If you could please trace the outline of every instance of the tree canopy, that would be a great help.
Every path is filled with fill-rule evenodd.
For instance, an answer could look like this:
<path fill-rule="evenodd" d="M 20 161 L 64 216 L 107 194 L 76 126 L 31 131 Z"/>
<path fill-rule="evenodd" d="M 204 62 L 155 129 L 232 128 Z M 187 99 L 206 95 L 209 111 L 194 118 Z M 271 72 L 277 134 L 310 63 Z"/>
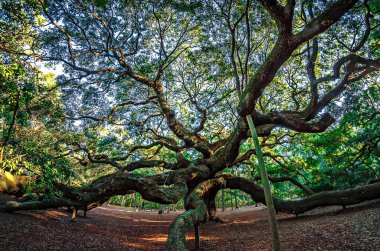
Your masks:
<path fill-rule="evenodd" d="M 39 200 L 0 207 L 4 211 L 63 206 L 90 209 L 103 203 L 113 196 L 139 192 L 145 200 L 166 204 L 176 203 L 183 198 L 186 211 L 173 222 L 167 244 L 169 250 L 184 250 L 184 233 L 191 227 L 207 220 L 215 219 L 216 197 L 219 190 L 226 188 L 243 190 L 258 202 L 264 202 L 263 191 L 259 185 L 253 145 L 245 116 L 251 115 L 260 137 L 271 180 L 275 189 L 275 206 L 277 210 L 297 214 L 324 205 L 346 205 L 380 197 L 378 178 L 380 174 L 379 93 L 380 48 L 379 43 L 379 0 L 231 1 L 227 0 L 195 1 L 41 0 L 5 1 L 0 4 L 0 68 L 2 151 L 1 170 L 30 177 L 27 191 L 37 193 Z M 282 199 L 309 195 L 298 201 L 287 201 Z M 54 68 L 56 75 L 45 73 Z M 340 188 L 348 190 L 326 192 Z"/>

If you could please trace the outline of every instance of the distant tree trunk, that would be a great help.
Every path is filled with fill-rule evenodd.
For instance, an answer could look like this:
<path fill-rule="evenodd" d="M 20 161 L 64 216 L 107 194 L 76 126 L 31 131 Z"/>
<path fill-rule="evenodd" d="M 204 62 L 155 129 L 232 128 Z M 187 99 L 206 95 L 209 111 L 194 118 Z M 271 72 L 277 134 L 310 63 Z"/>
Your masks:
<path fill-rule="evenodd" d="M 137 208 L 137 195 L 135 192 L 133 195 L 133 207 L 135 210 L 136 212 L 137 210 L 136 211 Z"/>
<path fill-rule="evenodd" d="M 229 195 L 231 210 L 235 209 L 234 208 L 233 201 L 232 191 L 230 189 L 229 194 Z"/>
<path fill-rule="evenodd" d="M 145 210 L 145 200 L 142 199 L 141 202 L 142 200 L 141 206 L 141 210 Z"/>
<path fill-rule="evenodd" d="M 16 123 L 16 119 L 20 104 L 20 98 L 21 90 L 19 90 L 17 94 L 17 97 L 13 114 L 11 123 L 9 127 L 5 138 L 2 146 L 6 146 L 10 138 L 12 131 L 12 130 Z"/>
<path fill-rule="evenodd" d="M 223 213 L 225 210 L 225 192 L 223 188 L 222 190 L 222 209 Z"/>
<path fill-rule="evenodd" d="M 132 193 L 129 197 L 129 207 L 132 207 L 130 208 L 134 207 L 134 196 Z"/>
<path fill-rule="evenodd" d="M 238 190 L 234 190 L 235 204 L 235 206 L 236 210 L 239 206 L 238 205 L 238 201 L 237 196 Z"/>
<path fill-rule="evenodd" d="M 122 196 L 121 205 L 123 207 L 125 207 L 125 195 Z"/>

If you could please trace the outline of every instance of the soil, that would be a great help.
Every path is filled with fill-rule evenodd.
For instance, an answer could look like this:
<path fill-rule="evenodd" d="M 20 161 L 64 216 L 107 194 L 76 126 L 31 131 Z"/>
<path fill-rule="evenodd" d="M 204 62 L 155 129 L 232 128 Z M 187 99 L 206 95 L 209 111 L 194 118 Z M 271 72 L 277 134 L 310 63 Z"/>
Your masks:
<path fill-rule="evenodd" d="M 70 214 L 63 210 L 31 211 L 8 213 L 0 213 L 0 250 L 165 250 L 165 245 L 168 229 L 172 221 L 180 212 L 165 213 L 160 216 L 157 211 L 136 211 L 132 209 L 113 206 L 103 206 L 87 212 L 87 218 L 82 217 L 80 212 L 75 222 L 70 221 Z M 297 217 L 287 214 L 278 214 L 282 250 L 380 250 L 380 201 L 373 201 L 343 208 L 339 207 L 329 207 L 312 210 Z M 266 209 L 262 207 L 249 206 L 233 210 L 229 209 L 218 214 L 225 223 L 208 222 L 200 227 L 202 250 L 271 250 L 271 239 Z M 192 231 L 187 234 L 187 248 L 194 249 L 194 236 Z M 0 203 L 9 199 L 0 194 Z"/>

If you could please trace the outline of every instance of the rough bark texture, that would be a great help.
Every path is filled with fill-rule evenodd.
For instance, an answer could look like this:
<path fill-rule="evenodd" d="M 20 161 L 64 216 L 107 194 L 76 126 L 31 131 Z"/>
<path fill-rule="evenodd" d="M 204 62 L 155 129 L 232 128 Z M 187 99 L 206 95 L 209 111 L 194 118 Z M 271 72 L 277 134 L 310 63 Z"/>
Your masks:
<path fill-rule="evenodd" d="M 195 226 L 207 221 L 207 207 L 205 203 L 203 198 L 210 190 L 216 187 L 222 188 L 225 183 L 224 179 L 212 179 L 204 182 L 198 185 L 194 190 L 186 199 L 185 204 L 186 202 L 187 211 L 177 217 L 170 227 L 169 232 L 169 237 L 166 246 L 167 250 L 186 250 L 185 241 L 185 236 L 186 232 Z"/>
<path fill-rule="evenodd" d="M 0 211 L 10 212 L 14 211 L 25 210 L 40 210 L 52 208 L 57 208 L 63 206 L 74 206 L 79 207 L 80 205 L 79 203 L 75 203 L 75 202 L 64 199 L 57 199 L 55 200 L 44 200 L 38 201 L 17 202 L 13 201 L 9 202 L 4 205 L 0 205 Z"/>
<path fill-rule="evenodd" d="M 0 205 L 0 211 L 12 212 L 10 211 L 45 209 L 63 206 L 72 206 L 77 209 L 84 209 L 89 210 L 102 204 L 111 196 L 115 194 L 123 194 L 129 191 L 134 190 L 142 192 L 144 198 L 159 201 L 163 203 L 173 203 L 177 201 L 187 193 L 188 189 L 188 185 L 180 184 L 175 178 L 169 176 L 167 180 L 177 181 L 170 186 L 164 186 L 154 189 L 150 189 L 153 183 L 146 182 L 144 178 L 140 181 L 143 183 L 135 182 L 140 180 L 136 175 L 116 173 L 106 178 L 101 178 L 86 188 L 77 188 L 65 187 L 61 189 L 65 192 L 65 196 L 72 199 L 61 199 L 51 200 L 29 201 L 21 203 L 17 202 L 11 202 L 5 205 Z M 223 174 L 215 176 L 217 178 L 205 180 L 195 187 L 187 197 L 185 203 L 187 211 L 176 218 L 169 230 L 169 237 L 167 243 L 167 250 L 185 250 L 185 234 L 196 225 L 215 219 L 216 210 L 215 203 L 215 197 L 218 191 L 223 188 L 238 189 L 245 192 L 250 195 L 254 201 L 264 203 L 265 205 L 265 198 L 263 189 L 253 181 L 237 176 Z M 305 198 L 300 199 L 283 201 L 274 197 L 274 204 L 277 211 L 294 214 L 302 213 L 318 207 L 336 205 L 350 205 L 374 199 L 380 198 L 380 182 L 376 182 L 359 187 L 343 190 L 318 193 Z M 157 175 L 152 178 L 151 182 L 159 183 L 167 177 L 161 175 Z M 197 180 L 202 179 L 206 179 L 207 175 L 203 177 L 196 176 L 194 172 L 189 174 L 193 178 Z M 192 171 L 200 171 L 196 167 Z"/>
<path fill-rule="evenodd" d="M 305 198 L 283 201 L 277 198 L 274 198 L 275 209 L 281 212 L 296 214 L 303 213 L 318 207 L 337 205 L 350 205 L 355 204 L 369 200 L 380 198 L 380 183 L 376 182 L 368 185 L 342 190 L 317 193 Z M 227 175 L 221 175 L 226 181 L 226 187 L 233 189 L 240 189 L 248 194 L 257 202 L 265 203 L 265 196 L 262 188 L 253 182 L 244 178 Z"/>
<path fill-rule="evenodd" d="M 185 234 L 194 226 L 203 223 L 208 220 L 213 220 L 207 217 L 208 214 L 215 219 L 216 210 L 214 211 L 212 200 L 218 191 L 223 188 L 238 189 L 243 191 L 250 195 L 254 201 L 265 204 L 265 197 L 263 189 L 253 182 L 247 179 L 230 175 L 220 175 L 215 179 L 206 181 L 200 184 L 188 197 L 187 202 L 188 208 L 186 212 L 177 217 L 171 226 L 169 232 L 169 236 L 167 246 L 167 250 L 186 250 L 185 243 Z M 305 198 L 283 201 L 274 197 L 274 205 L 276 210 L 281 212 L 295 214 L 300 214 L 318 207 L 337 205 L 348 205 L 355 204 L 369 200 L 380 198 L 380 183 L 375 183 L 364 186 L 343 190 L 317 193 Z"/>

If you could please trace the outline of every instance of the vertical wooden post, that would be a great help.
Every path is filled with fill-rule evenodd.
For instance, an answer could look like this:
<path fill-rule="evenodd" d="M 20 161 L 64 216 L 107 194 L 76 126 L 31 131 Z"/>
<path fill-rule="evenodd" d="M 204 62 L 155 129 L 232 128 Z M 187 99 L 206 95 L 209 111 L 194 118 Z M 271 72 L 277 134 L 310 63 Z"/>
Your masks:
<path fill-rule="evenodd" d="M 259 142 L 256 130 L 252 119 L 250 115 L 246 116 L 250 131 L 251 131 L 252 137 L 254 144 L 259 165 L 260 175 L 261 173 L 261 179 L 263 182 L 266 205 L 268 209 L 270 226 L 271 227 L 273 243 L 273 249 L 276 251 L 280 251 L 280 241 L 278 227 L 276 218 L 275 213 L 273 200 L 270 188 L 268 177 L 266 170 L 263 156 Z"/>
<path fill-rule="evenodd" d="M 197 224 L 194 226 L 195 238 L 195 249 L 198 250 L 200 249 L 200 235 L 199 228 L 199 224 Z"/>

